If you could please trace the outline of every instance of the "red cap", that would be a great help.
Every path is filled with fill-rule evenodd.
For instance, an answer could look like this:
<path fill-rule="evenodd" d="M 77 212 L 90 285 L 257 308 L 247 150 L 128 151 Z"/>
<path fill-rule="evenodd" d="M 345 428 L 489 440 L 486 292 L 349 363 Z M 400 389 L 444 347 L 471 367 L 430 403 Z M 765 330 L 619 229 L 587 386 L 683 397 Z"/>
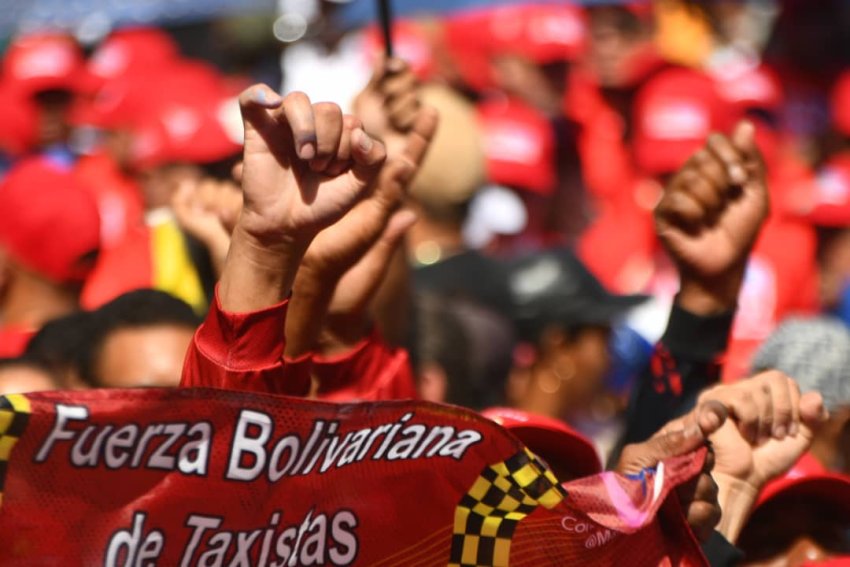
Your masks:
<path fill-rule="evenodd" d="M 523 4 L 495 7 L 489 12 L 489 48 L 493 54 L 507 53 L 521 55 L 537 63 L 544 64 L 559 61 L 575 60 L 584 52 L 587 42 L 587 24 L 584 12 L 580 7 L 570 4 Z"/>
<path fill-rule="evenodd" d="M 0 187 L 0 243 L 14 259 L 30 269 L 58 283 L 78 283 L 83 281 L 92 270 L 94 258 L 88 256 L 99 249 L 100 223 L 96 203 L 91 193 L 80 186 L 72 170 L 64 168 L 44 158 L 29 158 L 15 165 Z"/>
<path fill-rule="evenodd" d="M 445 35 L 447 47 L 453 56 L 462 77 L 472 87 L 482 91 L 494 86 L 490 62 L 491 56 L 510 54 L 520 55 L 540 64 L 575 60 L 584 52 L 587 42 L 587 25 L 585 15 L 581 8 L 570 4 L 533 4 L 498 6 L 455 13 L 445 21 Z"/>
<path fill-rule="evenodd" d="M 59 34 L 33 34 L 16 39 L 9 48 L 3 60 L 3 68 L 4 80 L 25 95 L 30 96 L 41 91 L 58 89 L 62 90 L 77 91 L 82 85 L 85 72 L 83 56 L 79 47 L 70 36 Z"/>
<path fill-rule="evenodd" d="M 526 190 L 544 195 L 551 195 L 554 191 L 556 182 L 555 161 L 555 137 L 551 124 L 541 112 L 519 101 L 509 99 L 505 100 L 482 102 L 477 108 L 484 139 L 488 178 L 494 183 Z"/>
<path fill-rule="evenodd" d="M 0 125 L 0 151 L 15 156 L 24 153 L 32 147 L 36 139 L 37 121 L 37 112 L 33 102 L 12 88 L 3 81 L 0 85 Z"/>
<path fill-rule="evenodd" d="M 743 111 L 756 109 L 776 113 L 780 110 L 784 100 L 784 95 L 781 84 L 776 74 L 770 69 L 763 65 L 753 67 L 741 66 L 737 68 L 733 65 L 720 68 L 712 74 L 716 81 L 717 92 L 724 101 Z"/>
<path fill-rule="evenodd" d="M 91 77 L 100 84 L 128 75 L 155 70 L 164 65 L 168 66 L 179 58 L 178 46 L 168 33 L 154 27 L 139 27 L 119 30 L 110 35 L 91 56 L 88 62 L 88 70 Z"/>
<path fill-rule="evenodd" d="M 793 494 L 811 497 L 816 500 L 833 502 L 850 520 L 850 476 L 829 472 L 812 454 L 806 453 L 797 462 L 786 474 L 767 483 L 762 490 L 753 509 L 753 513 L 759 508 L 781 496 Z"/>
<path fill-rule="evenodd" d="M 487 409 L 481 412 L 483 416 L 494 421 L 512 433 L 538 456 L 551 465 L 558 464 L 560 469 L 570 471 L 577 478 L 594 475 L 603 471 L 600 460 L 592 443 L 582 435 L 559 420 L 514 409 L 497 407 Z"/>
<path fill-rule="evenodd" d="M 421 25 L 415 21 L 405 20 L 400 20 L 393 23 L 392 31 L 394 55 L 407 62 L 416 76 L 423 81 L 431 79 L 435 70 L 435 60 L 430 38 Z M 384 54 L 384 41 L 382 33 L 377 26 L 371 26 L 365 30 L 364 41 L 364 47 L 371 66 L 377 58 Z"/>
<path fill-rule="evenodd" d="M 840 556 L 813 562 L 807 562 L 802 564 L 802 567 L 850 567 L 850 556 Z"/>
<path fill-rule="evenodd" d="M 850 71 L 845 71 L 839 77 L 833 88 L 831 106 L 834 124 L 837 130 L 844 135 L 850 137 Z"/>
<path fill-rule="evenodd" d="M 716 130 L 726 130 L 730 122 L 727 110 L 716 92 L 714 82 L 705 74 L 691 69 L 675 68 L 660 72 L 647 82 L 637 95 L 633 112 L 634 130 L 634 152 L 637 165 L 646 173 L 653 175 L 675 172 L 703 144 L 710 133 Z"/>
<path fill-rule="evenodd" d="M 791 189 L 792 195 L 788 198 L 795 213 L 816 225 L 822 226 L 843 227 L 850 225 L 850 153 L 842 153 L 831 158 L 817 174 L 813 180 L 801 183 Z"/>
<path fill-rule="evenodd" d="M 140 108 L 133 151 L 136 167 L 151 167 L 170 162 L 209 163 L 232 156 L 241 150 L 241 119 L 236 98 L 226 89 L 220 76 L 209 66 L 198 63 L 183 63 L 173 68 L 160 80 L 169 85 L 168 89 L 158 89 L 160 83 L 149 84 L 146 94 L 148 102 Z"/>
<path fill-rule="evenodd" d="M 494 87 L 494 81 L 489 59 L 488 45 L 491 39 L 489 32 L 489 10 L 483 9 L 478 9 L 451 14 L 444 22 L 444 35 L 447 49 L 452 58 L 462 79 L 471 87 L 479 91 L 490 89 Z"/>

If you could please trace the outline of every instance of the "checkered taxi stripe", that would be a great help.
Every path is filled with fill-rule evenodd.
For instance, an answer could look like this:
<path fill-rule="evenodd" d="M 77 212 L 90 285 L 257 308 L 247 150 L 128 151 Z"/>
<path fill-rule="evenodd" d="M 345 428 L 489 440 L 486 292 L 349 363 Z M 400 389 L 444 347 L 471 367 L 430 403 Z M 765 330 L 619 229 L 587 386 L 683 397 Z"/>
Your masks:
<path fill-rule="evenodd" d="M 526 449 L 508 460 L 485 468 L 456 509 L 449 567 L 503 567 L 509 565 L 511 539 L 519 522 L 541 505 L 547 508 L 553 508 L 565 498 L 566 494 L 552 473 L 533 453 Z"/>
<path fill-rule="evenodd" d="M 28 422 L 31 411 L 30 402 L 25 396 L 18 394 L 12 394 L 5 396 L 0 396 L 0 505 L 2 505 L 4 488 L 9 459 L 13 448 L 24 431 Z"/>

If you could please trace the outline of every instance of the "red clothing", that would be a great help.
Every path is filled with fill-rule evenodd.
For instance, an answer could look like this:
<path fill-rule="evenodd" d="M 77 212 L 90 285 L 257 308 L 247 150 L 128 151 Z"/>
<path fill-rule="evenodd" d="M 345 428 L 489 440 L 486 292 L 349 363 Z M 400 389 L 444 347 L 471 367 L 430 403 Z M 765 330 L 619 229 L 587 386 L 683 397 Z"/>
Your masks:
<path fill-rule="evenodd" d="M 29 342 L 37 331 L 28 328 L 12 327 L 0 327 L 0 358 L 13 358 L 22 356 Z"/>
<path fill-rule="evenodd" d="M 358 400 L 369 401 L 399 399 L 415 399 L 417 395 L 408 355 L 404 349 L 393 349 L 386 344 L 376 330 L 348 352 L 340 356 L 326 357 L 314 356 L 312 362 L 312 370 L 319 382 L 318 399 L 341 402 Z"/>
<path fill-rule="evenodd" d="M 256 312 L 240 314 L 224 312 L 216 297 L 205 321 L 196 333 L 185 362 L 180 387 L 205 387 L 301 396 L 309 394 L 313 376 L 320 382 L 318 398 L 330 401 L 372 401 L 415 397 L 412 373 L 406 351 L 388 348 L 377 333 L 373 333 L 348 353 L 340 356 L 327 358 L 307 355 L 296 360 L 285 359 L 285 323 L 288 301 Z"/>
<path fill-rule="evenodd" d="M 98 154 L 82 158 L 76 165 L 75 173 L 97 200 L 101 223 L 101 242 L 103 248 L 111 248 L 118 244 L 130 228 L 141 224 L 143 219 L 143 206 L 141 192 L 137 185 L 120 171 L 114 161 L 105 154 Z"/>

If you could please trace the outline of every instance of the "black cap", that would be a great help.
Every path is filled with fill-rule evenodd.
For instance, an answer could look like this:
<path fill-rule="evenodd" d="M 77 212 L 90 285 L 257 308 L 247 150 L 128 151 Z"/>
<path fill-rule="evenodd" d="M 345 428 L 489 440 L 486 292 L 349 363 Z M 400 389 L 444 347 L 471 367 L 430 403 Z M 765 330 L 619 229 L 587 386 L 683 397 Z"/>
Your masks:
<path fill-rule="evenodd" d="M 526 337 L 534 337 L 545 327 L 552 324 L 559 324 L 569 328 L 598 325 L 609 325 L 635 306 L 649 298 L 643 295 L 615 295 L 607 291 L 571 250 L 561 249 L 541 252 L 513 261 L 510 266 L 509 279 L 514 315 L 520 334 Z"/>

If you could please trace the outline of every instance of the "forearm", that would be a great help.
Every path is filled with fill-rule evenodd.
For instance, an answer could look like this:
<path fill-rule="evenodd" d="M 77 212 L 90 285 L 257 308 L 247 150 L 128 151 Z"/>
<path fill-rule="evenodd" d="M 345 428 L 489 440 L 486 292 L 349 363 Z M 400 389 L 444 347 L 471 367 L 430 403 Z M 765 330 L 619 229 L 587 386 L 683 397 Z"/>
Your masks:
<path fill-rule="evenodd" d="M 713 477 L 718 487 L 718 500 L 722 513 L 721 519 L 716 529 L 728 541 L 735 544 L 748 517 L 757 499 L 758 491 L 746 483 L 721 473 L 714 473 Z"/>
<path fill-rule="evenodd" d="M 287 357 L 297 357 L 302 356 L 316 349 L 320 334 L 324 325 L 336 285 L 337 279 L 329 277 L 324 278 L 320 277 L 310 278 L 303 277 L 296 281 L 286 326 L 286 337 L 287 343 L 285 353 Z"/>
<path fill-rule="evenodd" d="M 686 310 L 678 301 L 674 304 L 665 334 L 656 346 L 650 364 L 644 369 L 632 394 L 625 436 L 620 444 L 641 442 L 646 440 L 666 423 L 688 411 L 694 403 L 699 392 L 717 382 L 721 368 L 720 360 L 728 342 L 735 310 L 730 310 L 711 315 L 698 315 Z"/>
<path fill-rule="evenodd" d="M 280 238 L 273 241 L 262 242 L 237 225 L 232 237 L 230 247 L 221 275 L 218 292 L 222 308 L 227 311 L 237 313 L 257 311 L 279 303 L 289 296 L 295 276 L 306 246 L 293 239 Z"/>
<path fill-rule="evenodd" d="M 680 290 L 676 298 L 676 304 L 688 312 L 698 316 L 714 316 L 730 311 L 734 311 L 737 305 L 737 300 L 744 277 L 745 265 L 741 265 L 713 280 L 707 280 L 703 278 L 683 276 L 681 280 Z"/>

